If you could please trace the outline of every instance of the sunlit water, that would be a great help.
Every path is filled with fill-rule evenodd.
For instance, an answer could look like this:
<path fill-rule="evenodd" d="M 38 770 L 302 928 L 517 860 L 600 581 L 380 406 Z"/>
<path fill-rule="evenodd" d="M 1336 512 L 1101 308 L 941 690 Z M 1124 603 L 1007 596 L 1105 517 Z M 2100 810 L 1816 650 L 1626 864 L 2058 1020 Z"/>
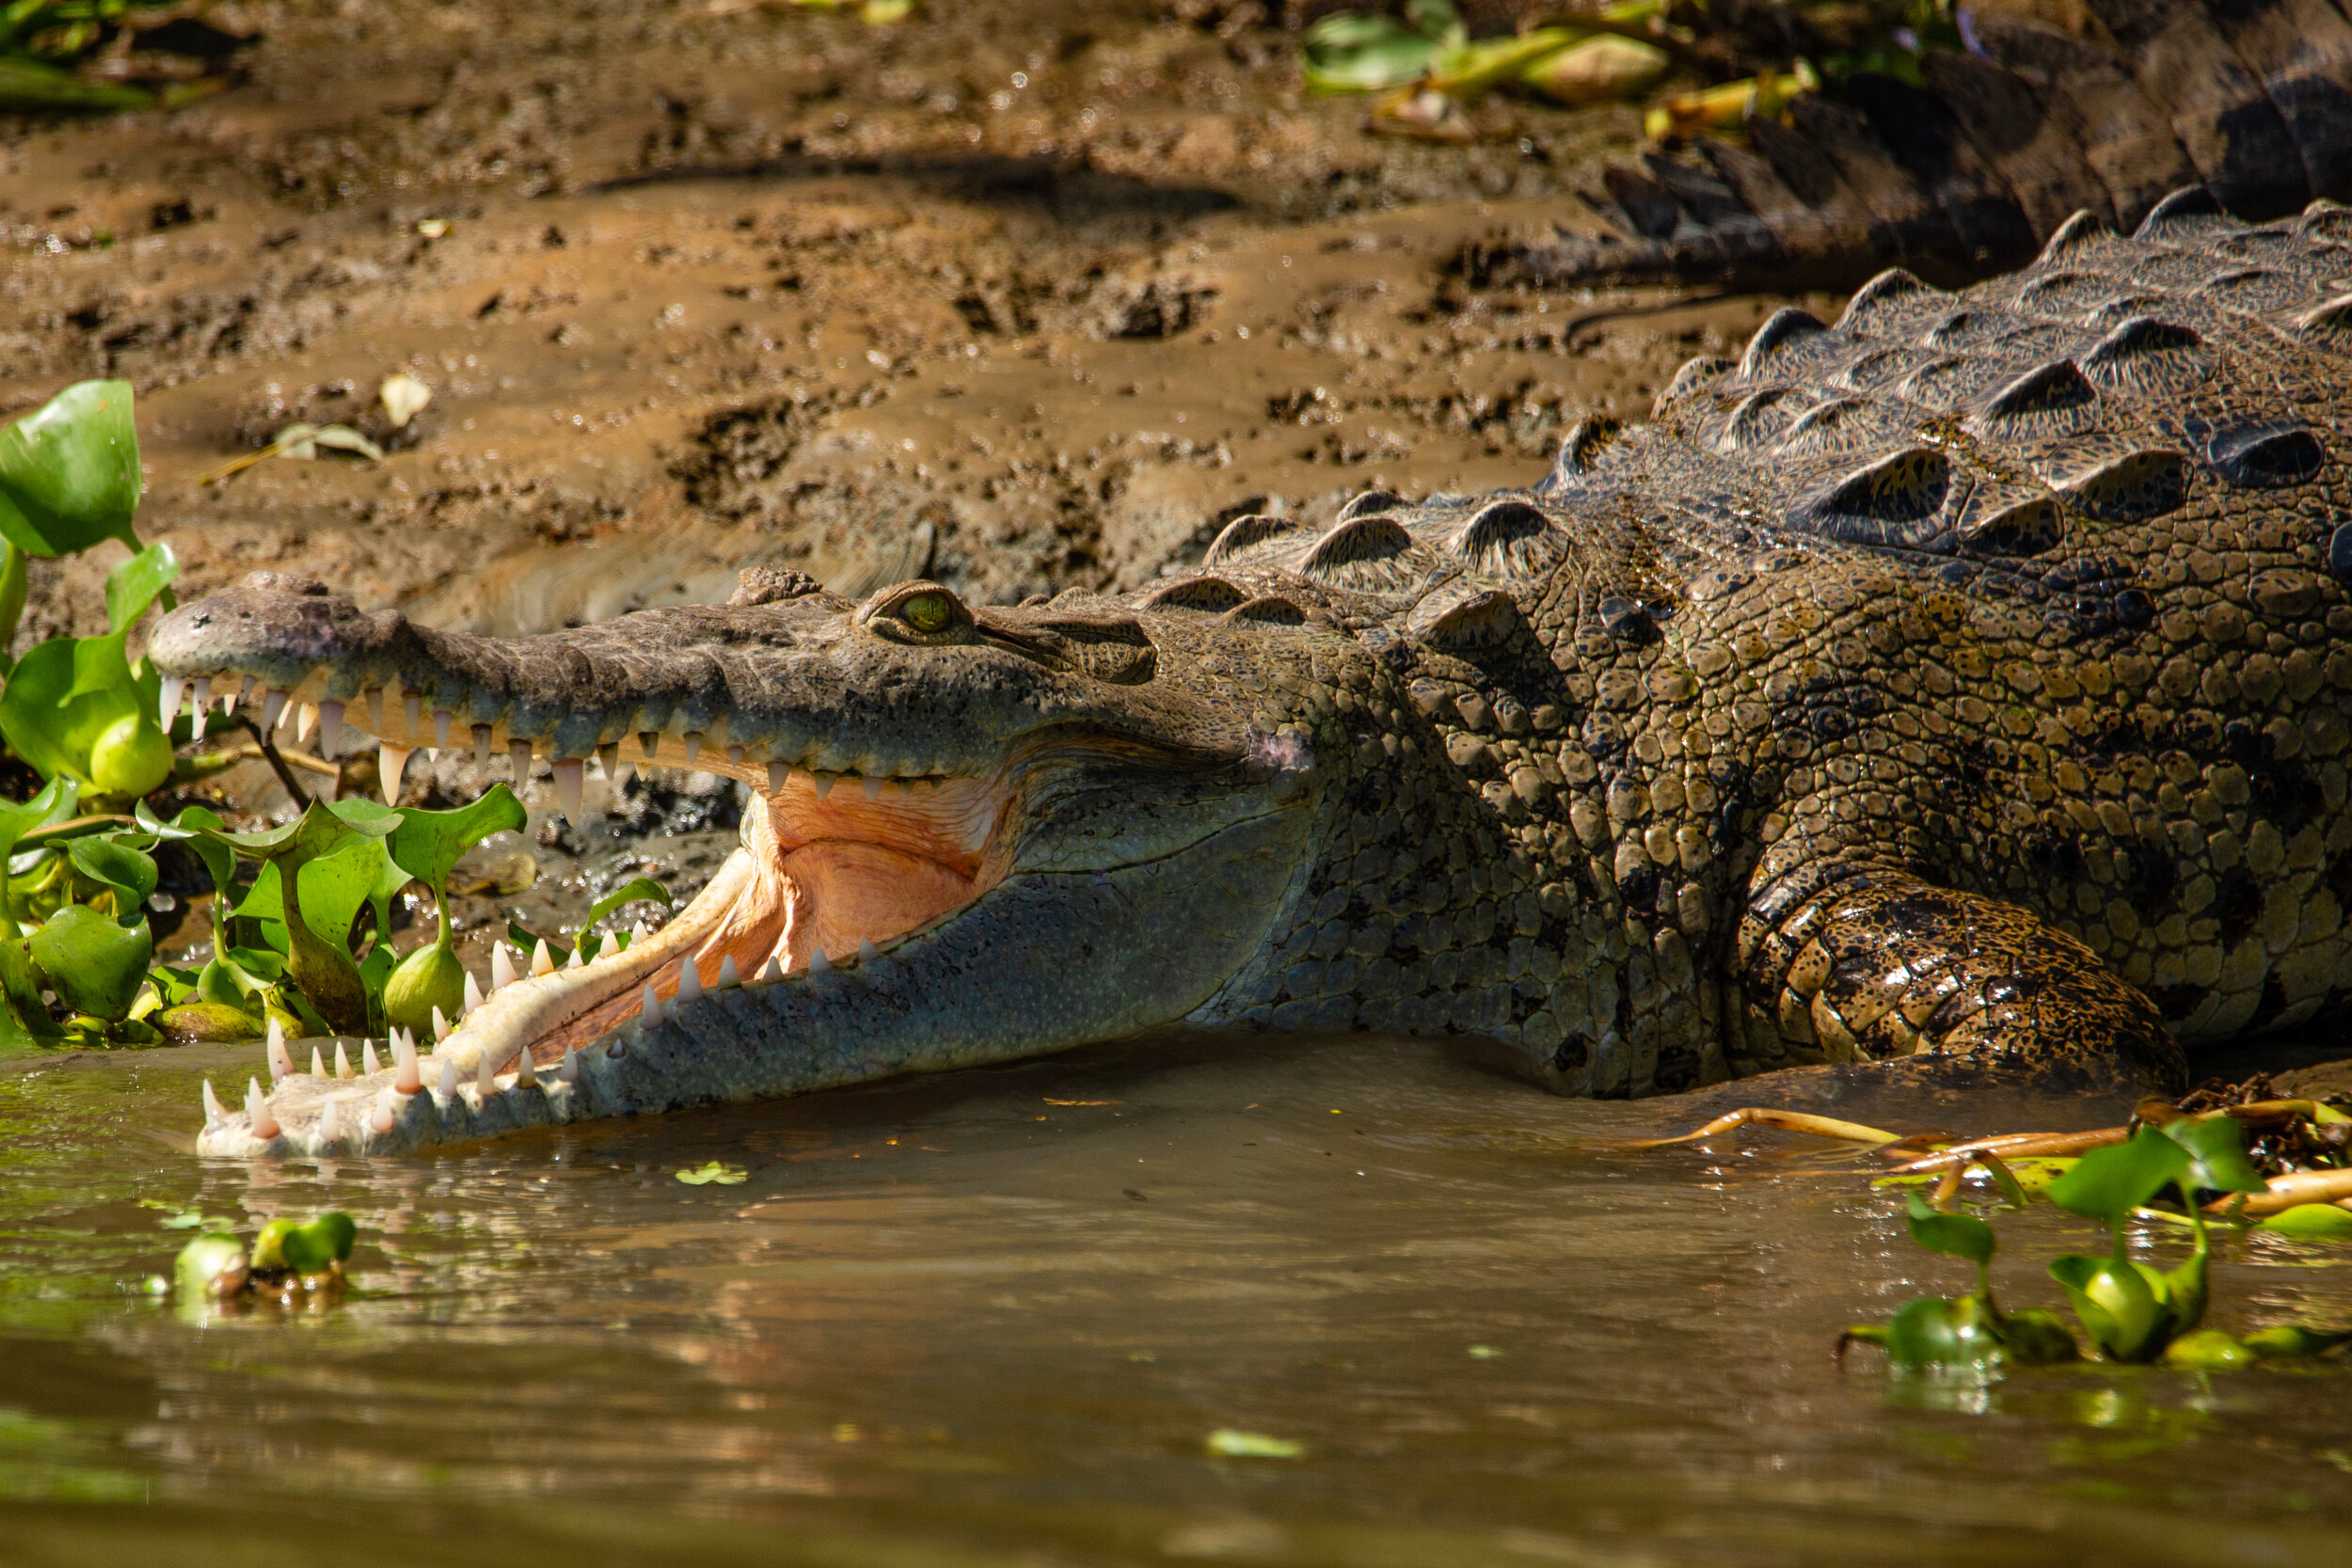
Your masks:
<path fill-rule="evenodd" d="M 1895 1381 L 1868 1352 L 1833 1367 L 1835 1333 L 1921 1289 L 1959 1290 L 1965 1270 L 1917 1252 L 1847 1156 L 1768 1133 L 1651 1154 L 1603 1146 L 1691 1123 L 1692 1102 L 1598 1105 L 1556 1100 L 1414 1044 L 1352 1038 L 1144 1044 L 779 1104 L 592 1127 L 430 1159 L 254 1167 L 201 1163 L 158 1139 L 192 1132 L 201 1072 L 241 1085 L 259 1051 L 82 1058 L 0 1080 L 0 1495 L 8 1498 L 6 1562 L 548 1561 L 1552 1563 L 2325 1563 L 2352 1558 L 2352 1374 L 2343 1365 L 2218 1376 L 2093 1368 L 2034 1371 L 1989 1387 Z M 161 1223 L 188 1204 L 240 1224 L 340 1206 L 360 1222 L 353 1294 L 333 1311 L 186 1322 L 143 1290 L 185 1236 Z M 2352 1322 L 2351 1249 L 2233 1239 L 2216 1278 L 2217 1323 Z M 2093 1237 L 2047 1207 L 2002 1225 L 2007 1298 L 2057 1304 L 2040 1259 Z M 1218 1459 L 1203 1444 L 1228 1427 L 1301 1445 L 1296 1458 Z M 742 1185 L 685 1186 L 673 1173 L 715 1158 L 748 1169 Z"/>

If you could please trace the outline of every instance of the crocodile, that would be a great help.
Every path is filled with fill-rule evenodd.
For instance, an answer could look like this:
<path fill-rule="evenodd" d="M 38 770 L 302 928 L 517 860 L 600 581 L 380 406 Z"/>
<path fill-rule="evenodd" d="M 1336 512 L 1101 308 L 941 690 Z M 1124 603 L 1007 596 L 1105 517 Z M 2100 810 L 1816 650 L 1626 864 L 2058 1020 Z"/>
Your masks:
<path fill-rule="evenodd" d="M 410 748 L 456 745 L 548 773 L 570 815 L 591 764 L 708 768 L 749 785 L 742 847 L 675 919 L 623 951 L 503 984 L 433 1049 L 356 1078 L 292 1072 L 230 1109 L 207 1091 L 201 1151 L 232 1156 L 399 1150 L 549 1123 L 805 1092 L 894 1074 L 1006 1060 L 1168 1026 L 1455 1036 L 1559 1092 L 1645 1096 L 1792 1068 L 1893 1081 L 2182 1085 L 2193 1050 L 2338 1011 L 2352 993 L 2352 516 L 2336 451 L 2352 421 L 2352 209 L 2328 205 L 2254 228 L 2187 188 L 2125 236 L 2088 213 L 2062 227 L 2030 267 L 1955 294 L 1889 269 L 1855 294 L 1835 325 L 1784 308 L 1739 356 L 1685 364 L 1642 426 L 1582 419 L 1538 483 L 1486 496 L 1358 494 L 1327 524 L 1248 515 L 1145 593 L 977 606 L 919 579 L 850 602 L 789 571 L 755 569 L 727 605 L 656 610 L 518 641 L 433 630 L 303 580 L 263 574 L 170 613 L 151 638 L 167 713 L 234 695 L 373 734 L 394 781 Z"/>
<path fill-rule="evenodd" d="M 1889 262 L 1942 283 L 1968 281 L 2022 265 L 2075 212 L 2087 209 L 2132 229 L 2172 189 L 2201 182 L 2233 213 L 2260 221 L 2289 214 L 2314 198 L 2352 199 L 2352 26 L 2335 0 L 2083 0 L 2090 36 L 2075 36 L 2029 18 L 1960 10 L 1967 50 L 1924 50 L 1914 81 L 1866 70 L 1844 78 L 1834 94 L 1803 94 L 1777 115 L 1747 114 L 1739 139 L 1699 135 L 1676 150 L 1652 146 L 1632 165 L 1607 166 L 1584 199 L 1607 226 L 1602 233 L 1487 238 L 1468 245 L 1454 263 L 1473 284 L 1549 287 L 1703 279 L 1775 292 L 1850 289 Z M 1804 21 L 1773 8 L 1751 31 L 1784 34 Z"/>

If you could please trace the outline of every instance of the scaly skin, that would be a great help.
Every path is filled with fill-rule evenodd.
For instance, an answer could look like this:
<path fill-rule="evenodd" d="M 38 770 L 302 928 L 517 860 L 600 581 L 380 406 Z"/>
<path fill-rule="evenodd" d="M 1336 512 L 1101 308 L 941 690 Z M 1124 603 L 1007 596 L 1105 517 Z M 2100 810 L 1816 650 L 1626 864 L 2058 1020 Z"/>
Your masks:
<path fill-rule="evenodd" d="M 2186 192 L 2129 240 L 2079 221 L 2026 271 L 1951 296 L 1890 272 L 1859 293 L 1836 329 L 1783 311 L 1734 363 L 1686 366 L 1644 429 L 1583 423 L 1535 490 L 1475 499 L 1361 496 L 1325 531 L 1253 517 L 1229 527 L 1199 571 L 1136 598 L 969 610 L 917 583 L 852 607 L 787 574 L 752 577 L 729 608 L 657 611 L 514 643 L 437 633 L 266 577 L 174 613 L 151 648 L 169 674 L 251 677 L 365 724 L 375 689 L 390 742 L 428 741 L 434 709 L 564 759 L 650 733 L 661 761 L 720 767 L 759 786 L 743 853 L 715 888 L 639 952 L 503 990 L 442 1048 L 459 1083 L 411 1093 L 294 1076 L 276 1091 L 267 1140 L 239 1113 L 213 1118 L 200 1146 L 218 1154 L 405 1148 L 529 1123 L 768 1095 L 1057 1049 L 1162 1023 L 1456 1034 L 1568 1092 L 1644 1095 L 1811 1063 L 2182 1082 L 2184 1049 L 2319 1017 L 2352 989 L 2342 905 L 2352 872 L 2346 749 L 2352 738 L 2352 537 L 2341 476 L 2352 214 L 2333 207 L 2251 230 Z M 677 1000 L 686 951 L 704 988 L 777 957 L 783 975 Z M 530 1048 L 538 1083 L 474 1085 Z M 632 1017 L 645 979 L 672 999 L 658 1019 Z"/>

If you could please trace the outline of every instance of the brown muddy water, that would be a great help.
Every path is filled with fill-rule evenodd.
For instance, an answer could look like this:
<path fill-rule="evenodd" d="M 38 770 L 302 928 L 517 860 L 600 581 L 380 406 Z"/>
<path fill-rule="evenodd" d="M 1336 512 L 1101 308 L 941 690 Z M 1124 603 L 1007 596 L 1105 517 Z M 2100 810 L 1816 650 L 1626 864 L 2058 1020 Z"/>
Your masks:
<path fill-rule="evenodd" d="M 1608 1140 L 1681 1130 L 1727 1101 L 1577 1104 L 1477 1071 L 1431 1044 L 1351 1037 L 1131 1041 L 1057 1060 L 756 1107 L 584 1128 L 419 1160 L 238 1166 L 190 1156 L 200 1078 L 241 1085 L 259 1051 L 78 1056 L 0 1076 L 0 1559 L 12 1562 L 1574 1563 L 2325 1563 L 2352 1557 L 2352 1371 L 2042 1370 L 1990 1386 L 1902 1380 L 1827 1354 L 1839 1326 L 1964 1279 L 1916 1250 L 1845 1158 L 1769 1135 L 1635 1156 Z M 197 592 L 260 566 L 305 572 L 431 623 L 516 633 L 725 591 L 742 565 L 789 563 L 849 592 L 926 569 L 977 599 L 1146 582 L 1241 509 L 1327 514 L 1374 483 L 1413 492 L 1528 483 L 1579 411 L 1638 412 L 1682 358 L 1736 345 L 1780 300 L 1467 293 L 1448 261 L 1499 230 L 1576 221 L 1575 171 L 1633 131 L 1626 112 L 1486 104 L 1475 147 L 1433 149 L 1363 135 L 1358 105 L 1302 98 L 1284 36 L 1221 4 L 938 1 L 897 30 L 765 5 L 276 0 L 212 9 L 262 37 L 244 85 L 183 113 L 0 128 L 0 414 L 93 373 L 134 380 L 150 484 L 140 529 L 176 545 Z M 484 847 L 459 911 L 472 963 L 509 915 L 561 928 L 598 890 L 642 870 L 693 888 L 733 838 L 725 793 L 675 780 Z M 334 1206 L 360 1223 L 352 1295 L 331 1312 L 187 1321 L 146 1291 L 186 1234 L 163 1224 L 189 1207 L 240 1226 Z M 2217 1274 L 2217 1323 L 2352 1324 L 2351 1249 L 2233 1239 Z M 436 395 L 383 464 L 267 461 L 217 486 L 198 478 L 295 418 L 360 421 L 378 378 L 405 368 Z M 2039 1260 L 2091 1238 L 2047 1209 L 2002 1223 L 2007 1299 L 2053 1304 Z M 2113 1106 L 1852 1106 L 1903 1128 L 2090 1125 Z M 39 578 L 24 637 L 95 626 L 102 553 Z M 486 784 L 455 756 L 411 765 L 409 800 L 447 804 Z M 1293 1457 L 1216 1458 L 1221 1428 L 1296 1444 Z M 746 1168 L 742 1185 L 687 1187 L 674 1173 L 716 1159 Z M 265 814 L 285 802 L 251 769 L 223 803 Z"/>
<path fill-rule="evenodd" d="M 2085 1366 L 1985 1384 L 1896 1379 L 1867 1356 L 1832 1366 L 1836 1329 L 1960 1277 L 1915 1250 L 1847 1159 L 1764 1136 L 1675 1152 L 1613 1152 L 1605 1140 L 1682 1127 L 1695 1104 L 1568 1102 L 1455 1063 L 1429 1044 L 1355 1037 L 1150 1042 L 779 1104 L 581 1128 L 425 1160 L 201 1165 L 156 1138 L 193 1131 L 199 1077 L 249 1072 L 258 1050 L 79 1058 L 0 1082 L 0 1475 L 9 1562 L 1578 1563 L 2328 1563 L 2352 1545 L 2352 1432 L 2344 1366 L 2218 1376 Z M 360 1223 L 352 1294 L 332 1312 L 186 1320 L 142 1291 L 184 1238 L 152 1203 L 254 1223 L 338 1205 Z M 2352 1324 L 2346 1247 L 2227 1242 L 2215 1319 L 2234 1329 L 2292 1319 Z M 2005 1222 L 2000 1284 L 2012 1303 L 2054 1301 L 2033 1259 L 2093 1243 L 2087 1227 L 2045 1209 Z M 1299 1444 L 1295 1458 L 1216 1458 L 1204 1445 L 1221 1428 Z M 673 1173 L 716 1158 L 746 1168 L 742 1185 L 687 1187 Z M 2000 1114 L 2079 1121 L 2077 1105 Z"/>

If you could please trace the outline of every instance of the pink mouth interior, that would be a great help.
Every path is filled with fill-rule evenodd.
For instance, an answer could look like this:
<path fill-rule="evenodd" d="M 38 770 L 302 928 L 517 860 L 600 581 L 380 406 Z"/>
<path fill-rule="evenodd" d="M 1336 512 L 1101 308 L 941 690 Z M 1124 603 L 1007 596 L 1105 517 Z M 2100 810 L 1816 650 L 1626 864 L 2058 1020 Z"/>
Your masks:
<path fill-rule="evenodd" d="M 804 969 L 816 951 L 834 964 L 854 958 L 865 942 L 882 945 L 974 900 L 1002 878 L 1003 865 L 991 863 L 989 849 L 1011 792 L 1005 779 L 957 778 L 889 786 L 870 800 L 857 779 L 845 779 L 820 800 L 808 774 L 796 773 L 744 835 L 755 873 L 694 952 L 697 973 L 706 988 L 717 981 L 723 959 L 733 957 L 739 976 L 750 980 L 772 958 L 787 972 Z M 638 1010 L 645 980 L 665 999 L 676 993 L 683 959 L 678 958 L 584 1012 L 533 1044 L 534 1061 L 558 1060 L 566 1045 L 583 1045 Z"/>

